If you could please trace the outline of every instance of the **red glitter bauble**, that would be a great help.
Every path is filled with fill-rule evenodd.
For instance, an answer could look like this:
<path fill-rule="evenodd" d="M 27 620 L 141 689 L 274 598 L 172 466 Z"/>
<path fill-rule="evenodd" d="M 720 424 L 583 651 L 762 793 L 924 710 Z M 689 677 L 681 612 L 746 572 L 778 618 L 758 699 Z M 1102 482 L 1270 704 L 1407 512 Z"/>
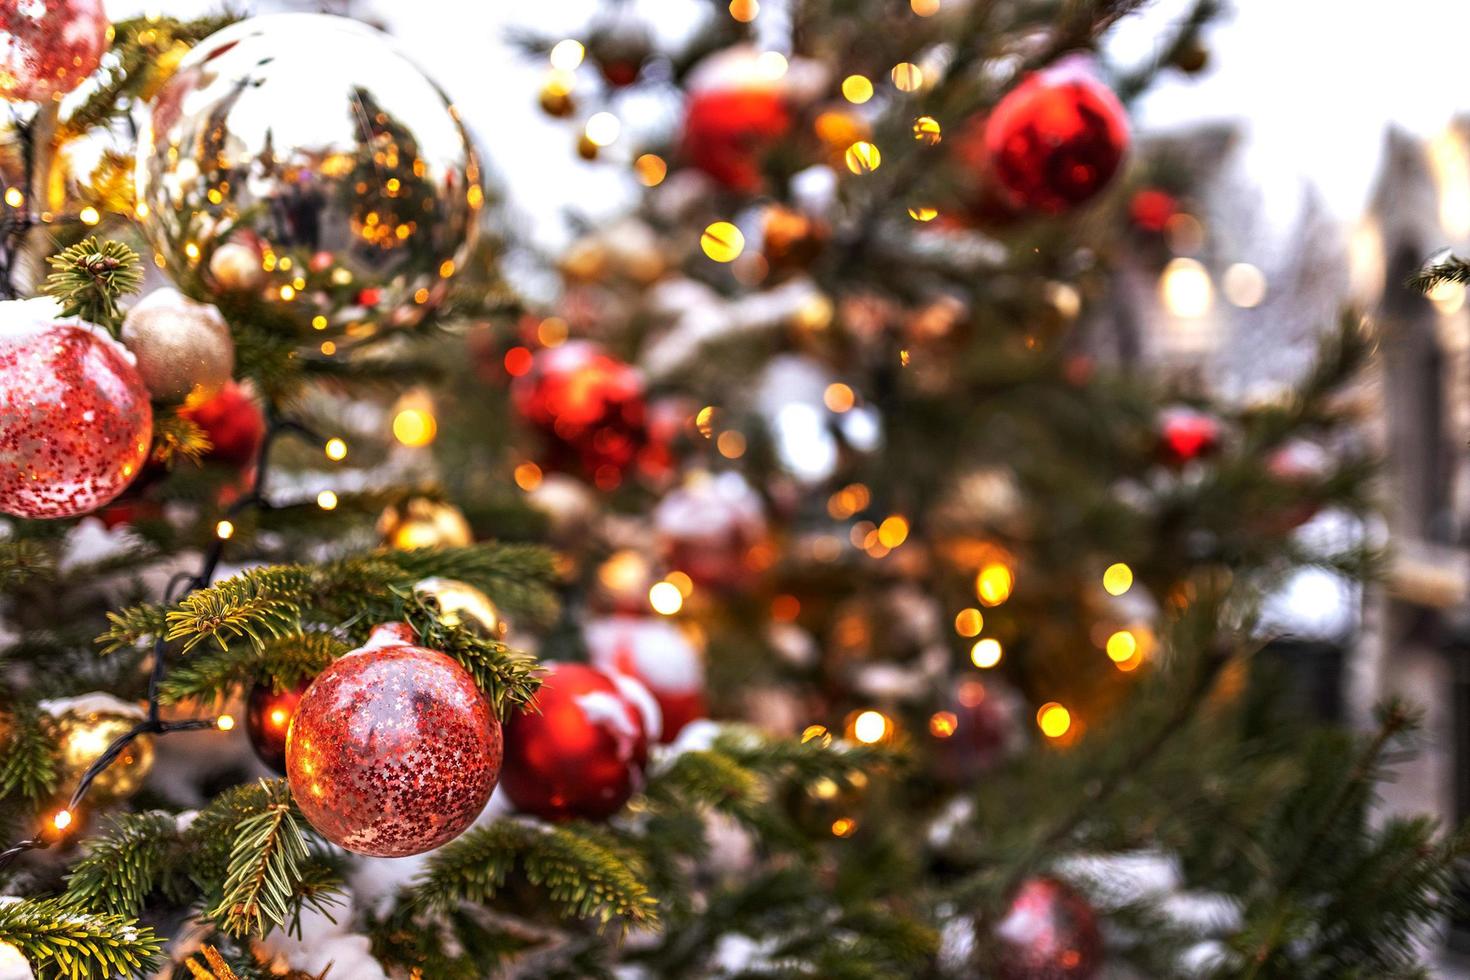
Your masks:
<path fill-rule="evenodd" d="M 623 806 L 641 782 L 649 746 L 649 720 L 633 695 L 632 682 L 582 664 L 544 663 L 546 674 L 536 698 L 537 711 L 517 714 L 507 722 L 505 765 L 502 781 L 506 794 L 518 809 L 551 820 L 607 818 Z"/>
<path fill-rule="evenodd" d="M 995 766 L 1021 744 L 1022 703 L 1016 693 L 998 680 L 984 681 L 971 677 L 960 681 L 954 697 L 945 709 L 931 715 L 928 731 L 935 741 L 933 757 L 937 774 L 949 783 L 963 784 L 972 782 Z"/>
<path fill-rule="evenodd" d="M 55 319 L 55 306 L 49 299 L 0 303 L 0 512 L 27 518 L 67 518 L 91 512 L 117 498 L 139 472 L 146 459 L 152 435 L 152 409 L 145 385 L 126 351 L 98 330 Z"/>
<path fill-rule="evenodd" d="M 1221 425 L 1214 417 L 1186 407 L 1179 407 L 1165 411 L 1160 420 L 1159 449 L 1166 462 L 1178 466 L 1212 454 L 1219 449 L 1221 441 Z"/>
<path fill-rule="evenodd" d="M 72 91 L 99 66 L 101 57 L 107 49 L 109 23 L 100 0 L 13 0 L 0 5 L 0 98 L 15 101 L 44 101 Z"/>
<path fill-rule="evenodd" d="M 414 645 L 413 630 L 405 623 L 379 625 L 366 646 L 334 662 L 312 682 L 299 701 L 287 736 L 286 771 L 293 796 L 307 820 L 321 835 L 352 852 L 381 857 L 402 857 L 433 849 L 460 835 L 482 811 L 496 785 L 502 762 L 502 732 L 490 703 L 464 668 L 446 654 Z"/>
<path fill-rule="evenodd" d="M 1096 195 L 1118 170 L 1130 142 L 1126 111 L 1113 93 L 1073 61 L 1033 74 L 1000 100 L 986 120 L 984 140 L 991 174 L 1017 208 L 1054 214 L 1071 209 Z"/>
<path fill-rule="evenodd" d="M 286 774 L 286 748 L 288 732 L 298 704 L 311 682 L 303 681 L 293 687 L 277 691 L 272 684 L 257 684 L 251 689 L 246 702 L 246 731 L 255 754 L 266 766 L 280 774 Z"/>
<path fill-rule="evenodd" d="M 205 459 L 246 467 L 254 463 L 265 435 L 265 420 L 261 408 L 242 386 L 230 381 L 214 396 L 198 405 L 184 408 L 179 414 L 194 421 L 204 430 L 212 445 Z"/>
<path fill-rule="evenodd" d="M 782 94 L 772 87 L 753 87 L 733 90 L 712 90 L 693 94 L 687 103 L 681 144 L 682 154 L 689 163 L 726 187 L 736 191 L 755 192 L 762 187 L 762 157 L 791 131 L 792 119 Z"/>
<path fill-rule="evenodd" d="M 1067 884 L 1053 878 L 1035 877 L 1023 883 L 1012 900 L 1005 916 L 995 928 L 995 975 L 1002 980 L 1086 980 L 1099 974 L 1103 954 L 1103 944 L 1095 912 L 1087 901 Z"/>
<path fill-rule="evenodd" d="M 575 341 L 537 352 L 528 371 L 516 378 L 512 388 L 513 403 L 522 417 L 549 438 L 547 466 L 553 469 L 579 469 L 602 489 L 616 488 L 646 442 L 644 386 L 641 372 L 589 341 Z"/>
<path fill-rule="evenodd" d="M 682 630 L 669 621 L 652 617 L 621 615 L 590 621 L 584 631 L 590 659 L 595 666 L 606 672 L 623 674 L 636 679 L 646 687 L 659 706 L 662 721 L 659 741 L 669 744 L 688 723 L 707 716 L 704 665 L 701 652 Z"/>

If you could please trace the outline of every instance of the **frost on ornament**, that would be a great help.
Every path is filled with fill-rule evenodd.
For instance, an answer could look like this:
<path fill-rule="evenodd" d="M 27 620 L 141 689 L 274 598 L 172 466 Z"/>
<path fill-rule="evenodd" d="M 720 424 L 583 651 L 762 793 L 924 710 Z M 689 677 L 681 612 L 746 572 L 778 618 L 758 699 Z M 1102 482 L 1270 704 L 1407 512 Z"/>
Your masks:
<path fill-rule="evenodd" d="M 97 68 L 107 47 L 109 25 L 101 0 L 11 0 L 0 5 L 0 98 L 15 101 L 45 101 L 72 91 Z"/>
<path fill-rule="evenodd" d="M 51 299 L 0 302 L 0 512 L 27 518 L 49 519 L 73 517 L 93 511 L 116 498 L 138 474 L 145 462 L 152 436 L 152 410 L 147 391 L 130 354 L 101 330 L 74 318 L 60 318 Z"/>

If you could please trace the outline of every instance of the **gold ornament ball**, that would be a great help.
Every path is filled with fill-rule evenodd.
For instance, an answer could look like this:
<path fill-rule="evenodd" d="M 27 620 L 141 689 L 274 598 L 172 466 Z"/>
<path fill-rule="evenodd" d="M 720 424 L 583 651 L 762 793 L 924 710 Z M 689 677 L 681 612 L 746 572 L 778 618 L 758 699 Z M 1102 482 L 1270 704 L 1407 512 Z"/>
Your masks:
<path fill-rule="evenodd" d="M 484 639 L 502 640 L 507 632 L 507 625 L 492 600 L 482 591 L 467 583 L 458 580 L 438 577 L 421 580 L 415 587 L 415 593 L 423 597 L 433 599 L 438 608 L 441 621 L 450 626 L 463 626 Z"/>
<path fill-rule="evenodd" d="M 247 292 L 260 289 L 266 284 L 267 274 L 262 265 L 262 258 L 256 249 L 237 242 L 225 242 L 215 248 L 209 258 L 209 270 L 215 289 L 225 293 Z"/>
<path fill-rule="evenodd" d="M 74 788 L 85 772 L 107 749 L 114 740 L 134 727 L 140 718 L 127 712 L 76 708 L 64 711 L 56 718 L 61 780 L 64 788 Z M 92 784 L 89 798 L 102 801 L 116 801 L 128 799 L 140 789 L 153 766 L 154 748 L 151 736 L 143 735 L 133 741 L 113 763 L 96 777 Z"/>
<path fill-rule="evenodd" d="M 235 362 L 235 347 L 228 325 L 214 306 L 193 301 L 174 289 L 165 287 L 150 293 L 127 313 L 121 332 L 121 341 L 135 356 L 139 372 L 152 396 L 157 400 L 170 402 L 187 401 L 197 403 L 212 397 L 232 379 Z"/>
<path fill-rule="evenodd" d="M 144 233 L 175 279 L 190 275 L 201 256 L 211 256 L 228 241 L 255 248 L 266 277 L 258 297 L 305 334 L 314 328 L 361 337 L 376 331 L 414 326 L 448 294 L 450 277 L 467 263 L 484 201 L 479 165 L 457 114 L 440 89 L 382 33 L 349 18 L 289 12 L 248 18 L 209 36 L 188 53 L 151 103 L 137 146 L 137 190 Z"/>
<path fill-rule="evenodd" d="M 422 548 L 464 547 L 473 543 L 473 533 L 462 512 L 452 505 L 422 497 L 410 499 L 401 504 L 389 506 L 378 519 L 377 530 L 385 544 L 397 550 L 412 550 Z"/>

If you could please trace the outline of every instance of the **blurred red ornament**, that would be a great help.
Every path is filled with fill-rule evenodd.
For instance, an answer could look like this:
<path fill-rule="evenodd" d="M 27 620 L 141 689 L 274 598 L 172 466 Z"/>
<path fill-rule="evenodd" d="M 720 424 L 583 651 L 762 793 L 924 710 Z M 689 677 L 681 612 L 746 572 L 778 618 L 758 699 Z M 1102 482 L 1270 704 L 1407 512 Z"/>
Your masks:
<path fill-rule="evenodd" d="M 505 766 L 502 778 L 505 793 L 518 809 L 548 819 L 605 819 L 623 806 L 641 782 L 650 743 L 650 717 L 638 696 L 637 683 L 582 664 L 543 663 L 546 672 L 536 699 L 536 711 L 517 714 L 507 723 Z M 651 704 L 652 698 L 645 690 L 640 693 Z"/>
<path fill-rule="evenodd" d="M 969 783 L 994 767 L 1019 745 L 1023 730 L 1020 721 L 1023 717 L 1021 702 L 1015 692 L 998 680 L 984 681 L 971 677 L 960 681 L 954 697 L 945 709 L 932 714 L 929 723 L 929 733 L 934 741 L 934 758 L 937 772 L 944 780 L 959 784 Z"/>
<path fill-rule="evenodd" d="M 209 437 L 212 446 L 205 459 L 241 466 L 254 464 L 264 438 L 266 429 L 264 415 L 260 407 L 241 385 L 230 381 L 217 395 L 198 405 L 183 408 L 179 414 L 196 422 Z"/>
<path fill-rule="evenodd" d="M 1266 465 L 1269 475 L 1298 497 L 1291 503 L 1271 510 L 1275 513 L 1255 515 L 1266 530 L 1273 533 L 1284 533 L 1304 524 L 1315 517 L 1321 502 L 1310 495 L 1314 486 L 1325 480 L 1333 467 L 1330 455 L 1320 444 L 1298 439 L 1287 443 L 1268 456 Z"/>
<path fill-rule="evenodd" d="M 1095 912 L 1089 903 L 1069 885 L 1054 878 L 1036 877 L 1023 882 L 1012 901 L 1005 916 L 995 928 L 995 975 L 1002 980 L 1087 980 L 1099 974 L 1103 955 L 1103 943 Z"/>
<path fill-rule="evenodd" d="M 286 753 L 287 735 L 298 704 L 310 684 L 310 680 L 304 680 L 293 687 L 278 691 L 272 684 L 257 683 L 251 690 L 246 700 L 246 731 L 253 749 L 261 762 L 276 772 L 284 775 L 286 771 Z"/>
<path fill-rule="evenodd" d="M 502 762 L 502 732 L 491 704 L 462 665 L 441 652 L 416 646 L 412 628 L 402 622 L 378 626 L 365 646 L 336 661 L 312 682 L 298 703 L 287 737 L 287 776 L 293 796 L 307 820 L 324 837 L 352 852 L 381 857 L 402 857 L 433 849 L 460 835 L 482 811 L 497 783 Z"/>
<path fill-rule="evenodd" d="M 599 670 L 631 676 L 647 688 L 659 706 L 661 717 L 660 743 L 670 743 L 688 723 L 707 716 L 703 655 L 686 634 L 669 621 L 646 616 L 619 615 L 595 620 L 586 625 L 584 633 L 591 661 Z"/>
<path fill-rule="evenodd" d="M 1129 214 L 1134 224 L 1141 229 L 1154 233 L 1162 232 L 1178 211 L 1178 201 L 1173 195 L 1155 188 L 1146 188 L 1135 193 L 1129 204 Z"/>
<path fill-rule="evenodd" d="M 652 39 L 648 28 L 638 21 L 622 20 L 597 30 L 589 40 L 588 53 L 609 85 L 616 88 L 625 87 L 636 81 L 653 49 Z"/>
<path fill-rule="evenodd" d="M 751 581 L 755 570 L 747 559 L 750 550 L 766 539 L 766 526 L 761 498 L 738 472 L 728 471 L 716 475 L 696 473 L 664 497 L 652 515 L 667 562 L 675 568 L 686 573 L 695 584 L 718 590 L 738 589 Z"/>
<path fill-rule="evenodd" d="M 620 482 L 646 442 L 644 387 L 641 372 L 589 341 L 574 341 L 536 352 L 528 371 L 514 381 L 511 395 L 518 413 L 550 439 L 547 467 L 553 469 L 579 468 L 603 489 L 610 489 Z"/>
<path fill-rule="evenodd" d="M 45 101 L 72 91 L 97 68 L 108 44 L 109 23 L 100 0 L 12 0 L 0 5 L 0 98 L 13 101 Z"/>
<path fill-rule="evenodd" d="M 1212 454 L 1219 449 L 1221 441 L 1221 427 L 1219 421 L 1212 416 L 1187 407 L 1177 407 L 1165 411 L 1160 422 L 1160 451 L 1167 463 L 1181 465 Z"/>
<path fill-rule="evenodd" d="M 1033 74 L 1001 99 L 986 119 L 984 140 L 990 172 L 1016 208 L 1053 214 L 1064 212 L 1092 198 L 1110 181 L 1125 156 L 1130 140 L 1126 111 L 1113 93 L 1074 60 Z"/>
<path fill-rule="evenodd" d="M 81 325 L 79 321 L 58 322 L 55 303 L 46 299 L 0 303 L 0 512 L 27 518 L 50 519 L 72 517 L 91 512 L 117 498 L 139 473 L 147 457 L 152 436 L 153 415 L 148 392 L 128 352 L 99 329 Z"/>
<path fill-rule="evenodd" d="M 687 104 L 681 145 L 683 156 L 695 167 L 729 189 L 744 192 L 757 192 L 763 184 L 761 165 L 763 156 L 791 131 L 792 118 L 782 93 L 771 85 L 729 90 L 716 89 L 692 94 Z"/>

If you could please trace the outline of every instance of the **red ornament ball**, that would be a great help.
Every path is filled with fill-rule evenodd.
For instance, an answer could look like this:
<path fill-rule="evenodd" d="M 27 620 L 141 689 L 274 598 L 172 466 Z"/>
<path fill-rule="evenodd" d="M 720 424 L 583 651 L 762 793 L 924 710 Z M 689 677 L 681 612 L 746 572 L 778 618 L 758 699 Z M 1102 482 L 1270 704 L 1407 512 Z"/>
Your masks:
<path fill-rule="evenodd" d="M 97 328 L 58 319 L 51 300 L 0 302 L 0 512 L 24 518 L 50 519 L 73 517 L 96 510 L 119 496 L 139 473 L 147 457 L 152 436 L 152 410 L 147 390 L 127 351 Z"/>
<path fill-rule="evenodd" d="M 640 681 L 657 703 L 661 717 L 661 732 L 658 742 L 672 743 L 681 730 L 692 721 L 707 717 L 704 664 L 701 651 L 682 630 L 669 621 L 652 617 L 620 615 L 594 620 L 585 625 L 584 635 L 592 664 L 605 672 L 625 675 Z"/>
<path fill-rule="evenodd" d="M 730 190 L 748 193 L 758 192 L 763 184 L 762 165 L 764 156 L 791 131 L 792 116 L 781 93 L 768 87 L 708 91 L 692 94 L 686 106 L 681 143 L 681 154 L 690 164 Z"/>
<path fill-rule="evenodd" d="M 642 699 L 652 700 L 632 679 L 615 677 L 588 665 L 544 662 L 546 672 L 536 700 L 537 711 L 517 714 L 507 723 L 505 766 L 501 781 L 507 795 L 518 809 L 550 820 L 605 819 L 621 808 L 641 783 L 651 737 L 657 738 L 657 718 L 650 718 Z"/>
<path fill-rule="evenodd" d="M 251 745 L 260 761 L 274 771 L 282 775 L 286 774 L 286 744 L 290 725 L 302 696 L 310 685 L 310 681 L 303 681 L 292 687 L 279 691 L 272 684 L 258 683 L 251 689 L 246 702 L 246 731 Z"/>
<path fill-rule="evenodd" d="M 381 857 L 401 857 L 431 850 L 459 836 L 482 811 L 497 783 L 502 763 L 502 732 L 490 703 L 464 668 L 442 652 L 416 646 L 412 629 L 405 623 L 379 625 L 365 646 L 336 661 L 314 680 L 300 699 L 287 736 L 286 773 L 294 799 L 311 825 L 326 838 L 352 852 Z"/>
<path fill-rule="evenodd" d="M 1013 690 L 996 680 L 984 681 L 971 677 L 960 681 L 953 698 L 947 706 L 930 717 L 929 734 L 934 740 L 933 758 L 937 774 L 948 782 L 958 784 L 970 783 L 994 767 L 1019 746 L 1022 738 L 1022 704 Z"/>
<path fill-rule="evenodd" d="M 1160 420 L 1159 450 L 1165 461 L 1171 465 L 1179 466 L 1210 455 L 1220 448 L 1222 435 L 1219 421 L 1212 416 L 1187 407 L 1175 407 L 1164 412 Z"/>
<path fill-rule="evenodd" d="M 1054 878 L 1036 876 L 1023 883 L 1012 900 L 1005 916 L 995 928 L 995 975 L 1002 980 L 1087 980 L 1099 974 L 1103 955 L 1103 944 L 1095 912 L 1087 901 L 1070 886 Z"/>
<path fill-rule="evenodd" d="M 1165 191 L 1155 188 L 1146 188 L 1136 192 L 1129 203 L 1129 215 L 1135 226 L 1150 233 L 1159 233 L 1164 231 L 1169 222 L 1178 212 L 1178 203 L 1174 196 Z"/>
<path fill-rule="evenodd" d="M 644 382 L 640 371 L 589 341 L 574 341 L 536 352 L 529 369 L 514 380 L 511 397 L 519 415 L 549 438 L 547 466 L 553 469 L 580 469 L 602 489 L 614 489 L 636 460 L 647 439 L 645 419 Z"/>
<path fill-rule="evenodd" d="M 697 473 L 662 499 L 652 516 L 666 560 L 675 568 L 686 573 L 695 584 L 718 590 L 736 590 L 749 583 L 757 570 L 749 559 L 751 550 L 766 540 L 766 526 L 761 497 L 738 472 L 728 471 L 716 475 Z"/>
<path fill-rule="evenodd" d="M 1025 210 L 1058 215 L 1092 198 L 1109 182 L 1124 158 L 1130 139 L 1126 112 L 1114 94 L 1077 62 L 1067 62 L 1033 74 L 1000 100 L 985 122 L 984 139 L 990 171 L 1013 205 Z"/>
<path fill-rule="evenodd" d="M 182 409 L 179 414 L 194 421 L 204 430 L 213 446 L 205 458 L 212 461 L 239 466 L 253 465 L 265 437 L 266 425 L 263 411 L 243 386 L 231 381 L 212 397 L 202 403 Z"/>
<path fill-rule="evenodd" d="M 13 0 L 0 5 L 0 98 L 13 101 L 45 101 L 72 91 L 97 68 L 108 44 L 109 23 L 100 0 Z"/>

